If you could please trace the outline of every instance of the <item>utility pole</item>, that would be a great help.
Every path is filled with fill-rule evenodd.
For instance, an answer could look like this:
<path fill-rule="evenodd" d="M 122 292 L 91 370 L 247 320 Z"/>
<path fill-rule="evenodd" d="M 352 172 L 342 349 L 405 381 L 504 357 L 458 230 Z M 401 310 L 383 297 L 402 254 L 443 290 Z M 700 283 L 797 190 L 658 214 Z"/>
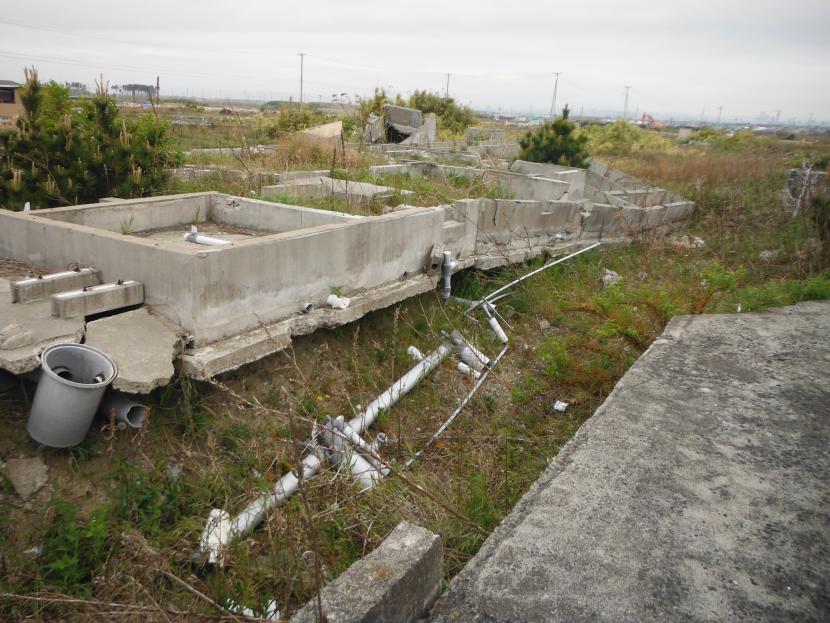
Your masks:
<path fill-rule="evenodd" d="M 556 102 L 558 86 L 558 79 L 562 72 L 554 72 L 555 80 L 554 88 L 551 107 L 550 112 L 550 119 L 554 119 L 556 114 Z"/>
<path fill-rule="evenodd" d="M 625 88 L 625 95 L 624 106 L 623 119 L 627 119 L 628 111 L 629 91 L 631 87 L 630 85 L 627 85 L 623 88 Z"/>
<path fill-rule="evenodd" d="M 446 84 L 445 95 L 445 99 L 449 99 L 449 91 L 450 73 L 446 73 L 447 79 Z"/>
<path fill-rule="evenodd" d="M 303 83 L 304 63 L 304 59 L 305 53 L 297 53 L 301 60 L 300 67 L 300 91 L 299 106 L 301 110 L 303 103 Z"/>
<path fill-rule="evenodd" d="M 777 109 L 776 112 L 776 125 L 780 124 L 779 123 L 780 116 L 782 111 L 781 109 Z"/>
<path fill-rule="evenodd" d="M 722 105 L 720 106 L 718 106 L 717 111 L 718 109 L 717 125 L 720 125 L 721 123 L 721 119 L 723 107 Z"/>

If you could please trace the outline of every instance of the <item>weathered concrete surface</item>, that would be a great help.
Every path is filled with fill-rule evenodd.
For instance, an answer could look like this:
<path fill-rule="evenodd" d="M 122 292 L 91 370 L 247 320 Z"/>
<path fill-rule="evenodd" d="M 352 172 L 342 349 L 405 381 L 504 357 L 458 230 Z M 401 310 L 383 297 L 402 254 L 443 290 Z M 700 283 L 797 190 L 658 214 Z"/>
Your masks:
<path fill-rule="evenodd" d="M 331 328 L 352 322 L 372 311 L 386 307 L 434 288 L 437 278 L 428 273 L 377 288 L 349 295 L 351 301 L 349 307 L 344 310 L 334 309 L 324 306 L 318 307 L 308 314 L 299 314 L 299 306 L 296 314 L 285 320 L 271 324 L 263 324 L 257 329 L 236 335 L 228 339 L 189 349 L 181 358 L 181 372 L 186 376 L 200 380 L 206 380 L 218 374 L 236 369 L 287 348 L 291 343 L 291 337 L 308 334 L 322 328 Z"/>
<path fill-rule="evenodd" d="M 64 319 L 52 317 L 50 300 L 46 300 L 25 304 L 11 303 L 11 286 L 8 280 L 0 278 L 0 368 L 16 374 L 22 374 L 37 369 L 40 365 L 38 354 L 45 347 L 55 343 L 68 342 L 80 342 L 84 333 L 84 318 Z"/>
<path fill-rule="evenodd" d="M 419 620 L 432 604 L 441 591 L 443 556 L 441 537 L 427 530 L 404 521 L 393 530 L 378 548 L 357 562 L 321 591 L 322 609 L 329 623 L 407 623 Z M 291 619 L 292 623 L 316 623 L 318 619 L 317 602 L 313 599 Z"/>
<path fill-rule="evenodd" d="M 663 334 L 620 381 L 611 395 L 564 449 L 452 584 L 433 610 L 433 622 L 466 621 L 830 621 L 830 337 L 830 302 L 813 302 L 763 313 L 682 317 L 672 320 Z"/>
<path fill-rule="evenodd" d="M 122 392 L 147 394 L 157 387 L 166 386 L 174 373 L 173 359 L 177 354 L 181 345 L 180 337 L 169 327 L 169 323 L 149 313 L 145 307 L 132 311 L 104 318 L 88 323 L 85 343 L 104 352 L 114 360 L 118 367 L 118 375 L 113 383 L 113 388 Z"/>

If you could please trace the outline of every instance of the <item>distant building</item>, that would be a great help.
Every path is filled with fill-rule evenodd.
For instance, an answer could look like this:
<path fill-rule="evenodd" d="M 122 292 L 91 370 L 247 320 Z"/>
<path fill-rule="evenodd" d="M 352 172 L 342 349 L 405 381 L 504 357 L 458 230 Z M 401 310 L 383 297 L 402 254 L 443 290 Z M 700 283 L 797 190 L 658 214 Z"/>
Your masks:
<path fill-rule="evenodd" d="M 16 118 L 23 112 L 23 106 L 20 97 L 19 90 L 22 85 L 16 82 L 8 80 L 0 80 L 0 126 L 13 123 Z"/>

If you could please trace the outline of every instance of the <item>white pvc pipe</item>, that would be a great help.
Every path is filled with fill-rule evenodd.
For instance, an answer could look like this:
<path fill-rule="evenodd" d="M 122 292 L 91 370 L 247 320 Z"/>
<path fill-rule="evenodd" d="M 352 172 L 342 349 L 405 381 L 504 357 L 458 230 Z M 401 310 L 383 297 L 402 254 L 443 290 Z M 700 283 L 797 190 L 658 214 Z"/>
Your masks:
<path fill-rule="evenodd" d="M 410 345 L 407 350 L 408 355 L 413 358 L 416 362 L 420 362 L 424 359 L 424 355 L 418 348 L 413 345 Z"/>
<path fill-rule="evenodd" d="M 450 335 L 450 339 L 454 345 L 459 356 L 463 362 L 472 368 L 480 371 L 489 365 L 490 359 L 483 353 L 473 346 L 455 329 Z"/>
<path fill-rule="evenodd" d="M 375 469 L 383 475 L 388 475 L 389 470 L 378 457 L 372 445 L 369 444 L 359 435 L 344 421 L 343 416 L 339 416 L 330 423 L 342 434 L 342 436 L 354 446 L 366 454 L 367 460 L 372 464 Z"/>
<path fill-rule="evenodd" d="M 477 379 L 481 376 L 481 372 L 471 367 L 462 361 L 457 363 L 457 370 L 467 375 L 472 376 Z"/>
<path fill-rule="evenodd" d="M 362 491 L 372 488 L 381 477 L 379 471 L 365 458 L 359 454 L 350 442 L 350 436 L 345 432 L 346 426 L 342 419 L 337 423 L 330 421 L 326 436 L 329 447 L 332 452 L 332 463 L 336 466 L 344 463 L 360 485 Z M 339 430 L 337 426 L 344 426 L 344 430 Z M 357 438 L 365 444 L 358 436 Z"/>
<path fill-rule="evenodd" d="M 199 234 L 196 226 L 192 224 L 190 233 L 185 233 L 183 237 L 185 241 L 197 244 L 211 246 L 222 246 L 232 244 L 228 241 Z"/>
<path fill-rule="evenodd" d="M 358 415 L 349 422 L 349 426 L 360 435 L 375 422 L 381 410 L 390 408 L 412 389 L 425 377 L 440 364 L 442 360 L 448 356 L 452 349 L 449 344 L 441 343 L 438 348 L 427 356 L 394 383 Z"/>
<path fill-rule="evenodd" d="M 488 319 L 488 324 L 502 344 L 507 344 L 509 340 L 506 334 L 498 322 L 495 316 L 490 316 Z"/>
<path fill-rule="evenodd" d="M 252 501 L 235 517 L 231 518 L 228 513 L 221 509 L 212 509 L 199 543 L 199 552 L 207 555 L 207 562 L 211 564 L 222 563 L 225 550 L 230 543 L 251 533 L 275 507 L 294 495 L 299 490 L 299 480 L 292 470 L 287 473 L 276 483 L 273 493 L 263 494 Z M 375 421 L 381 409 L 389 408 L 439 365 L 441 361 L 449 355 L 452 349 L 448 344 L 442 343 L 438 348 L 416 365 L 382 394 L 359 415 L 347 424 L 359 435 Z M 303 480 L 312 479 L 322 468 L 321 459 L 314 453 L 310 453 L 302 460 Z M 354 469 L 366 474 L 365 466 L 356 466 Z M 353 461 L 350 466 L 359 462 Z"/>

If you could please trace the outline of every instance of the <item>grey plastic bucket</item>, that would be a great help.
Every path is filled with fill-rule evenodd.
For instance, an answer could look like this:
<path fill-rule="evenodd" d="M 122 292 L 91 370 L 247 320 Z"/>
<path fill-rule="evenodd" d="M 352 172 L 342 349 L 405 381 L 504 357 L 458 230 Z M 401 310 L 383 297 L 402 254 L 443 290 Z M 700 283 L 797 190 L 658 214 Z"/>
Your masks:
<path fill-rule="evenodd" d="M 28 420 L 27 431 L 36 442 L 52 447 L 71 447 L 82 442 L 88 431 L 106 389 L 117 376 L 117 366 L 105 353 L 86 345 L 71 343 L 48 346 L 41 354 L 42 374 L 36 390 Z"/>

